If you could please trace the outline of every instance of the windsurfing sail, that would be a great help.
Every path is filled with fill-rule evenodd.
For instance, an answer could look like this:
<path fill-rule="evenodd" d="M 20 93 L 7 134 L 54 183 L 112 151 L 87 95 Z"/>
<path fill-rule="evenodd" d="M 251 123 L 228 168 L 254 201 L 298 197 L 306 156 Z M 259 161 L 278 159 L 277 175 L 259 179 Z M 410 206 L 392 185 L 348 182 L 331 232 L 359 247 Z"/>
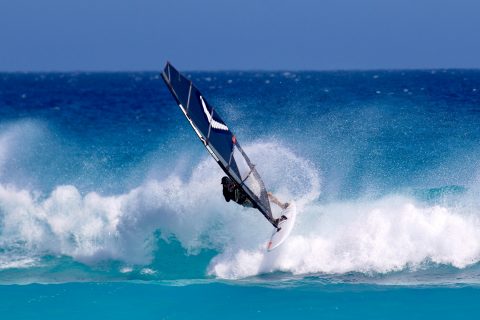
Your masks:
<path fill-rule="evenodd" d="M 272 225 L 277 226 L 272 214 L 268 197 L 264 184 L 254 165 L 240 146 L 235 136 L 230 129 L 220 117 L 214 107 L 209 104 L 206 99 L 194 85 L 191 81 L 176 70 L 168 61 L 163 71 L 162 76 L 167 86 L 194 130 L 208 151 L 227 175 L 236 182 L 239 187 L 244 191 L 247 197 Z"/>

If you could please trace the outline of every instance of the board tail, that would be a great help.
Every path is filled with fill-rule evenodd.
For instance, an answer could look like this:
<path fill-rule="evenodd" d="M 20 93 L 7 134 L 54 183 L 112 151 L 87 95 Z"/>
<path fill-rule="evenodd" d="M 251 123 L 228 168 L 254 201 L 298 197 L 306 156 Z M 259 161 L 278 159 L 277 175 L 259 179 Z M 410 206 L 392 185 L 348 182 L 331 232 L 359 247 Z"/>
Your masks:
<path fill-rule="evenodd" d="M 272 233 L 271 239 L 267 244 L 267 251 L 273 250 L 281 245 L 289 236 L 294 226 L 296 218 L 297 210 L 295 203 L 291 202 L 287 208 L 282 211 L 282 215 L 279 221 L 278 226 Z"/>

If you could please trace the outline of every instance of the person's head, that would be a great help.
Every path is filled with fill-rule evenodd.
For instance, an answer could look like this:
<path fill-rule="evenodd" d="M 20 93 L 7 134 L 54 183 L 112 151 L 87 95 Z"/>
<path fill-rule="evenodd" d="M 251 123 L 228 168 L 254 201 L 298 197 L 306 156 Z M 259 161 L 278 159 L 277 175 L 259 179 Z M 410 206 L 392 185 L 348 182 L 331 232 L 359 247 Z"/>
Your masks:
<path fill-rule="evenodd" d="M 230 178 L 226 176 L 224 176 L 223 178 L 222 176 L 221 183 L 224 187 L 227 187 L 231 182 Z"/>
<path fill-rule="evenodd" d="M 221 179 L 221 183 L 223 186 L 224 190 L 227 190 L 231 192 L 234 190 L 235 186 L 234 180 L 233 182 L 232 179 L 226 176 L 225 176 Z"/>

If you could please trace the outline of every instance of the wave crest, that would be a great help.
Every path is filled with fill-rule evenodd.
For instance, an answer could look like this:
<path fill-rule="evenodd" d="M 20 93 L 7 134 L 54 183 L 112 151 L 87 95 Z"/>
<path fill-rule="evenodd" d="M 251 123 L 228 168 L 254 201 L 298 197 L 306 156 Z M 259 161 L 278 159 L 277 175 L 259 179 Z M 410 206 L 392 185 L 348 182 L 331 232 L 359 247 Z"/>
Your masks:
<path fill-rule="evenodd" d="M 269 253 L 262 248 L 247 251 L 243 250 L 222 253 L 213 260 L 209 268 L 210 274 L 223 278 L 235 279 L 276 271 L 289 272 L 295 274 L 313 274 L 317 273 L 340 274 L 350 272 L 375 273 L 385 273 L 411 268 L 418 268 L 427 261 L 437 264 L 447 264 L 461 269 L 480 260 L 480 221 L 477 215 L 457 213 L 454 209 L 436 205 L 432 206 L 423 206 L 406 197 L 400 196 L 389 196 L 379 200 L 346 202 L 325 205 L 311 204 L 300 217 L 297 225 L 288 241 L 277 250 Z"/>

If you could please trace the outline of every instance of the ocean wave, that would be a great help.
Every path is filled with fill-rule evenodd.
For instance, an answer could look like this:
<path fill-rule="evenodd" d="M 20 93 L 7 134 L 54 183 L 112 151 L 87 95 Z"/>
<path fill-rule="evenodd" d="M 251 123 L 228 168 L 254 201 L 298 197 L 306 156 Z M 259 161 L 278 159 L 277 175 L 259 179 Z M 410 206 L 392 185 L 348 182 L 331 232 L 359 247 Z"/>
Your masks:
<path fill-rule="evenodd" d="M 156 244 L 155 232 L 159 231 L 163 240 L 176 238 L 188 254 L 196 254 L 202 250 L 211 249 L 221 252 L 233 247 L 254 248 L 270 231 L 270 226 L 256 211 L 231 204 L 226 204 L 222 197 L 220 182 L 222 172 L 211 158 L 205 157 L 198 164 L 191 175 L 184 179 L 174 173 L 162 180 L 149 179 L 139 186 L 124 193 L 112 195 L 103 195 L 95 191 L 83 192 L 73 185 L 58 185 L 47 195 L 41 190 L 19 187 L 12 183 L 0 182 L 0 249 L 11 252 L 11 260 L 18 256 L 37 258 L 46 255 L 59 255 L 68 256 L 83 263 L 92 264 L 107 260 L 119 260 L 128 265 L 147 265 L 153 261 Z M 274 165 L 264 169 L 264 177 L 280 197 L 293 196 L 304 204 L 318 195 L 319 180 L 311 164 L 297 157 L 287 149 L 277 144 L 260 142 L 246 147 L 253 160 L 257 160 L 260 168 L 268 158 Z M 3 161 L 7 163 L 15 149 L 16 132 L 25 132 L 15 127 L 0 137 Z M 286 172 L 291 172 L 292 182 L 288 185 L 281 184 Z M 165 166 L 176 166 L 173 161 Z"/>
<path fill-rule="evenodd" d="M 220 179 L 223 173 L 211 158 L 203 157 L 187 177 L 177 175 L 174 170 L 177 160 L 160 164 L 174 172 L 164 178 L 148 179 L 137 187 L 118 194 L 106 195 L 96 191 L 84 192 L 73 184 L 57 185 L 51 192 L 15 185 L 11 169 L 11 162 L 19 141 L 42 132 L 35 124 L 27 123 L 11 127 L 0 133 L 0 248 L 5 258 L 0 260 L 0 270 L 16 268 L 30 268 L 40 263 L 42 257 L 52 255 L 66 256 L 88 265 L 95 265 L 104 261 L 119 261 L 118 274 L 130 274 L 135 270 L 142 277 L 169 278 L 155 261 L 173 259 L 171 255 L 159 249 L 156 235 L 168 243 L 173 238 L 181 245 L 183 255 L 196 255 L 208 249 L 214 253 L 203 267 L 205 275 L 223 279 L 238 279 L 280 271 L 298 275 L 321 274 L 339 274 L 352 272 L 385 274 L 391 272 L 421 268 L 426 262 L 463 268 L 480 261 L 480 222 L 477 201 L 467 201 L 471 195 L 461 188 L 452 195 L 465 200 L 463 206 L 451 206 L 430 201 L 424 202 L 412 195 L 391 194 L 373 199 L 341 200 L 326 203 L 320 200 L 322 181 L 318 168 L 277 141 L 262 141 L 246 144 L 245 149 L 257 166 L 269 189 L 282 199 L 296 201 L 299 212 L 298 221 L 290 238 L 274 252 L 266 252 L 265 247 L 272 228 L 258 212 L 225 202 L 221 193 Z"/>
<path fill-rule="evenodd" d="M 418 203 L 413 199 L 398 195 L 392 195 L 376 200 L 361 200 L 350 202 L 333 203 L 325 205 L 313 204 L 306 207 L 300 216 L 294 231 L 287 242 L 276 251 L 266 253 L 263 247 L 252 250 L 234 250 L 225 252 L 214 258 L 209 267 L 209 273 L 221 278 L 234 279 L 278 271 L 300 274 L 339 274 L 351 272 L 372 273 L 388 273 L 403 270 L 414 270 L 423 266 L 426 262 L 450 265 L 457 268 L 463 268 L 478 262 L 480 258 L 480 220 L 478 215 L 473 213 L 465 214 L 454 209 L 437 205 L 427 206 Z"/>

